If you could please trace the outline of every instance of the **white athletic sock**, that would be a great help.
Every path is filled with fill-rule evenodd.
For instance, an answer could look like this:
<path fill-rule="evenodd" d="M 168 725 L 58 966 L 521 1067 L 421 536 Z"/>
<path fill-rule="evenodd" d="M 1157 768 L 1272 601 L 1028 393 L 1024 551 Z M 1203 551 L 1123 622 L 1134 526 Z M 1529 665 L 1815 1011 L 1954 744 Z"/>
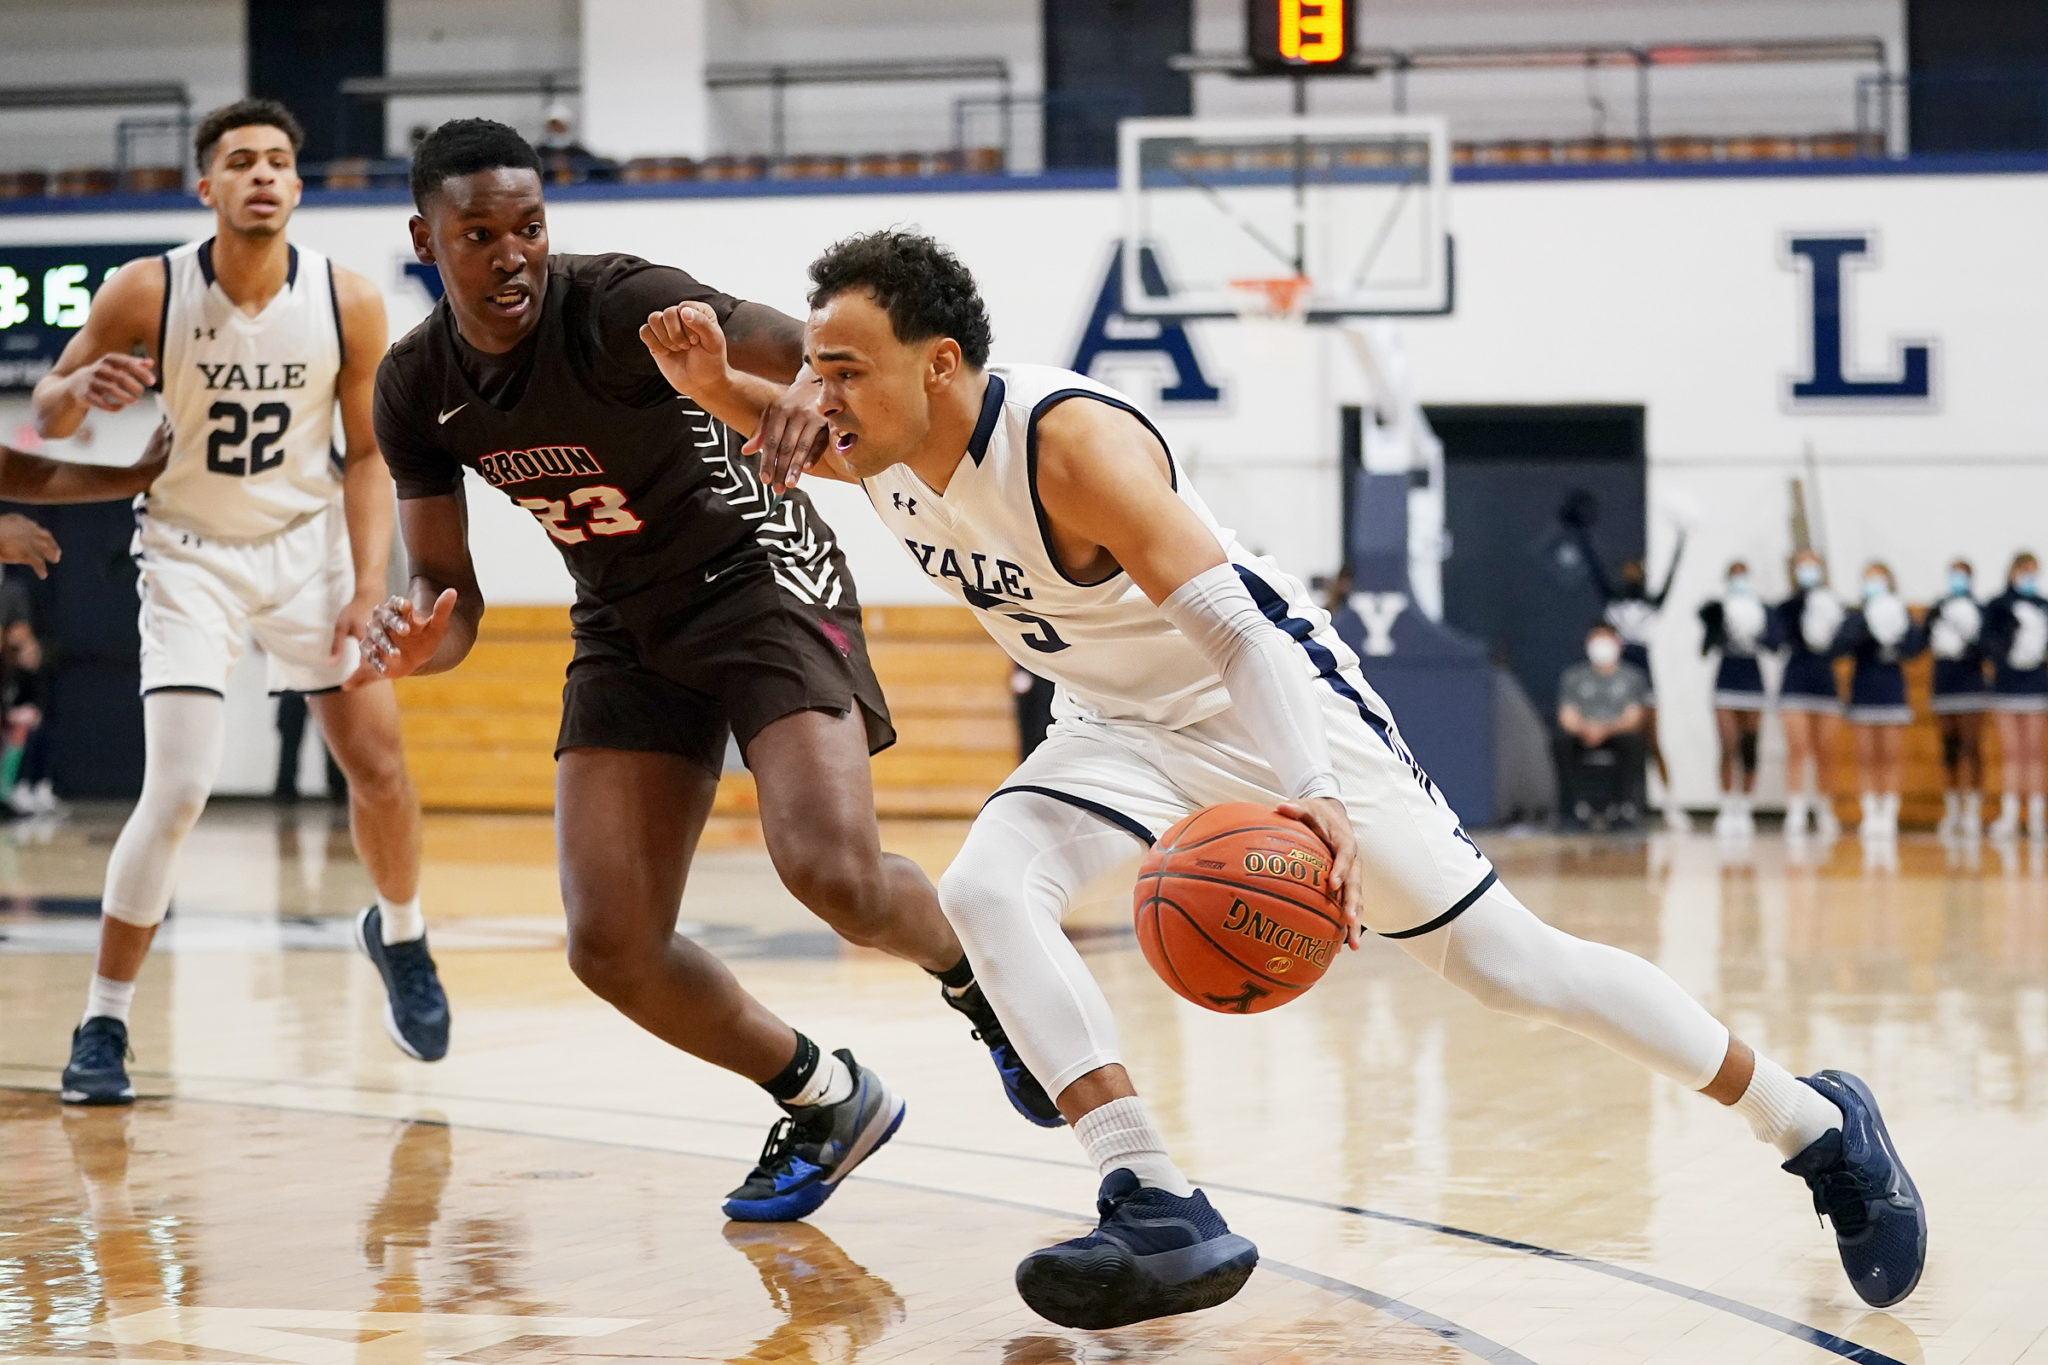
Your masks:
<path fill-rule="evenodd" d="M 1875 832 L 1882 823 L 1883 802 L 1879 793 L 1865 790 L 1860 797 L 1861 817 L 1859 829 L 1864 832 Z"/>
<path fill-rule="evenodd" d="M 1999 813 L 1991 828 L 1995 834 L 2010 835 L 2018 831 L 2021 800 L 2017 794 L 2008 791 L 2001 793 Z"/>
<path fill-rule="evenodd" d="M 854 1081 L 850 1070 L 836 1054 L 823 1051 L 810 1079 L 797 1094 L 788 1101 L 790 1107 L 836 1104 L 850 1097 L 854 1090 Z"/>
<path fill-rule="evenodd" d="M 2027 806 L 2027 826 L 2030 837 L 2038 838 L 2048 835 L 2048 797 L 2040 793 L 2029 795 Z"/>
<path fill-rule="evenodd" d="M 410 899 L 401 903 L 379 895 L 378 904 L 380 911 L 380 940 L 387 945 L 419 939 L 424 935 L 426 928 L 420 906 L 420 899 L 417 893 Z"/>
<path fill-rule="evenodd" d="M 1776 1147 L 1788 1160 L 1843 1123 L 1842 1111 L 1813 1088 L 1802 1083 L 1768 1057 L 1756 1054 L 1753 1076 L 1742 1097 L 1731 1107 L 1747 1120 L 1757 1138 Z"/>
<path fill-rule="evenodd" d="M 1810 799 L 1801 794 L 1794 793 L 1787 796 L 1784 825 L 1785 833 L 1790 836 L 1798 836 L 1804 834 L 1810 807 Z"/>
<path fill-rule="evenodd" d="M 1962 825 L 1964 832 L 1975 834 L 1982 831 L 1982 796 L 1980 792 L 1970 791 L 1962 795 Z"/>
<path fill-rule="evenodd" d="M 1166 1153 L 1164 1141 L 1152 1122 L 1142 1097 L 1128 1096 L 1107 1103 L 1082 1116 L 1074 1126 L 1076 1135 L 1103 1177 L 1117 1169 L 1130 1169 L 1144 1186 L 1163 1189 L 1183 1199 L 1193 1193 L 1192 1186 Z"/>
<path fill-rule="evenodd" d="M 1893 791 L 1882 794 L 1882 810 L 1884 822 L 1888 832 L 1897 834 L 1901 797 L 1899 792 Z"/>
<path fill-rule="evenodd" d="M 124 1024 L 128 1023 L 135 987 L 135 982 L 120 982 L 95 974 L 90 984 L 87 1003 L 80 1022 L 97 1017 L 113 1018 Z"/>

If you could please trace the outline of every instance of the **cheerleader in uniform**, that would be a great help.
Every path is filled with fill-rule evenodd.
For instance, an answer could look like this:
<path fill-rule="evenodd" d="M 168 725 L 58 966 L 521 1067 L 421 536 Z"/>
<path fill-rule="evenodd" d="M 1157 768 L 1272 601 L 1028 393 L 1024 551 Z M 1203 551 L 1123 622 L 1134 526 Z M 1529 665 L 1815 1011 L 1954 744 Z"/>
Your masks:
<path fill-rule="evenodd" d="M 1751 803 L 1757 762 L 1759 725 L 1768 703 L 1758 655 L 1781 646 L 1775 618 L 1753 589 L 1747 564 L 1739 559 L 1728 566 L 1723 599 L 1704 603 L 1699 612 L 1704 632 L 1702 655 L 1720 653 L 1713 698 L 1720 749 L 1721 801 L 1714 832 L 1721 837 L 1742 838 L 1754 833 Z"/>
<path fill-rule="evenodd" d="M 2008 839 L 2019 833 L 2022 801 L 2026 810 L 2026 827 L 2030 839 L 2048 839 L 2048 755 L 2044 755 L 2044 734 L 2048 734 L 2048 602 L 2042 601 L 2037 557 L 2024 551 L 2012 561 L 2006 590 L 1985 606 L 1982 637 L 1984 649 L 1992 664 L 1991 700 L 2000 742 L 2004 782 L 1999 815 L 1990 833 Z"/>
<path fill-rule="evenodd" d="M 1832 747 L 1843 711 L 1832 663 L 1846 612 L 1829 590 L 1824 562 L 1812 550 L 1802 550 L 1792 558 L 1793 595 L 1773 609 L 1775 627 L 1788 653 L 1777 701 L 1787 746 L 1787 797 L 1785 827 L 1788 838 L 1803 837 L 1810 814 L 1815 832 L 1823 839 L 1835 839 L 1841 830 L 1833 808 Z"/>
<path fill-rule="evenodd" d="M 1854 660 L 1848 716 L 1855 733 L 1857 758 L 1862 794 L 1862 818 L 1858 832 L 1865 838 L 1895 839 L 1898 829 L 1902 732 L 1913 720 L 1901 664 L 1926 648 L 1925 630 L 1914 624 L 1887 565 L 1874 560 L 1863 570 L 1861 604 L 1847 614 L 1839 634 L 1840 649 Z"/>
<path fill-rule="evenodd" d="M 1940 730 L 1945 778 L 1944 811 L 1940 834 L 1975 838 L 1981 833 L 1982 743 L 1983 718 L 1991 703 L 1985 677 L 1985 655 L 1982 648 L 1982 611 L 1973 595 L 1973 567 L 1960 558 L 1948 566 L 1948 594 L 1927 611 L 1929 648 L 1934 656 L 1932 706 Z"/>

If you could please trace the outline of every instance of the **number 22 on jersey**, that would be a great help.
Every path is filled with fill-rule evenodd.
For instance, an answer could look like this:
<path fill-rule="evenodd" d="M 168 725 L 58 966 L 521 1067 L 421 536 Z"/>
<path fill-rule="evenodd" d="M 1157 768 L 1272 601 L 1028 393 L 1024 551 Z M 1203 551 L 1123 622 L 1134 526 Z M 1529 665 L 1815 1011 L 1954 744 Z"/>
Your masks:
<path fill-rule="evenodd" d="M 512 500 L 519 506 L 531 512 L 554 539 L 564 545 L 581 544 L 593 536 L 620 536 L 637 534 L 645 523 L 628 508 L 626 495 L 615 486 L 601 485 L 576 489 L 565 499 L 519 498 Z M 580 525 L 576 524 L 572 509 L 590 509 Z"/>

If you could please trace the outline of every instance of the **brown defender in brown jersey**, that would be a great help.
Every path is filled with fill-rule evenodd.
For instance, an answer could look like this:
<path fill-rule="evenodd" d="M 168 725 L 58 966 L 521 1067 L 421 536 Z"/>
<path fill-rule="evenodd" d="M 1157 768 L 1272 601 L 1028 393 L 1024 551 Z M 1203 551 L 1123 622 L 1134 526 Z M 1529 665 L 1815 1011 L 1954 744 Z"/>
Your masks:
<path fill-rule="evenodd" d="M 648 313 L 686 299 L 709 305 L 732 338 L 735 364 L 784 386 L 801 370 L 802 325 L 772 309 L 717 293 L 683 272 L 627 256 L 550 256 L 538 156 L 508 127 L 464 119 L 438 128 L 415 152 L 413 239 L 418 259 L 438 268 L 446 294 L 432 315 L 390 351 L 377 378 L 376 429 L 397 484 L 412 587 L 375 614 L 360 679 L 446 671 L 467 655 L 484 609 L 467 543 L 461 476 L 470 469 L 536 516 L 576 579 L 575 640 L 559 740 L 556 820 L 571 965 L 587 986 L 663 1041 L 761 1083 L 787 1111 L 750 1176 L 724 1205 L 728 1217 L 769 1221 L 803 1217 L 896 1128 L 904 1105 L 846 1052 L 828 1055 L 754 999 L 710 952 L 674 932 L 686 874 L 714 797 L 729 732 L 755 775 L 766 846 L 785 887 L 845 938 L 914 961 L 936 976 L 993 1053 L 1013 1104 L 1038 1123 L 1062 1120 L 1011 1050 L 926 879 L 910 861 L 880 851 L 867 759 L 895 736 L 868 663 L 854 588 L 830 531 L 802 494 L 766 488 L 729 431 L 669 387 L 638 337 Z M 771 460 L 823 443 L 813 382 L 792 385 L 768 426 Z"/>

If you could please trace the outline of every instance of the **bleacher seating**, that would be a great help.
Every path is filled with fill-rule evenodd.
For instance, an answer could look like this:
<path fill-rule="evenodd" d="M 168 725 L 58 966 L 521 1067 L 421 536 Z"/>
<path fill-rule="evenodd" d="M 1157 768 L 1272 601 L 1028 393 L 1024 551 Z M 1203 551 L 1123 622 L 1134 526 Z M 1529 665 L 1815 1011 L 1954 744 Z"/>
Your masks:
<path fill-rule="evenodd" d="M 559 607 L 496 607 L 487 611 L 477 644 L 463 665 L 450 673 L 402 681 L 398 686 L 408 757 L 425 807 L 436 810 L 551 810 L 553 803 L 553 758 L 563 673 L 571 653 L 567 608 Z M 1007 659 L 962 607 L 878 607 L 866 610 L 870 655 L 891 704 L 900 740 L 874 760 L 875 799 L 881 814 L 892 816 L 970 816 L 1016 764 L 1016 744 Z M 717 811 L 737 815 L 756 809 L 752 779 L 740 770 L 721 783 Z"/>

